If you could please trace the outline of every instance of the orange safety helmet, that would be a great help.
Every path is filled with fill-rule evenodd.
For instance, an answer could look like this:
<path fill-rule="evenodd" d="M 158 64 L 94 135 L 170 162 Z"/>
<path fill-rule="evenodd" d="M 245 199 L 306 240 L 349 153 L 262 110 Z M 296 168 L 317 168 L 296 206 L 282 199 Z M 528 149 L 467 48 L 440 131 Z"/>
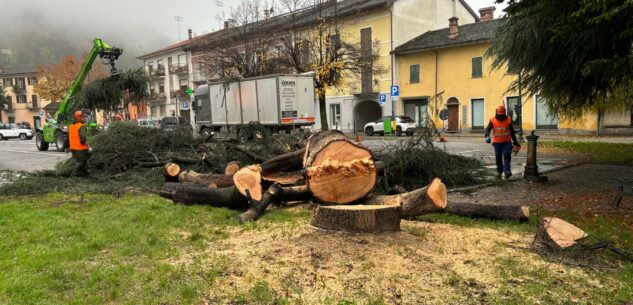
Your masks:
<path fill-rule="evenodd" d="M 84 116 L 82 112 L 83 111 L 78 110 L 74 112 L 74 118 L 78 120 L 81 116 L 82 119 Z"/>
<path fill-rule="evenodd" d="M 496 109 L 496 114 L 506 114 L 506 109 L 504 105 L 499 105 Z"/>

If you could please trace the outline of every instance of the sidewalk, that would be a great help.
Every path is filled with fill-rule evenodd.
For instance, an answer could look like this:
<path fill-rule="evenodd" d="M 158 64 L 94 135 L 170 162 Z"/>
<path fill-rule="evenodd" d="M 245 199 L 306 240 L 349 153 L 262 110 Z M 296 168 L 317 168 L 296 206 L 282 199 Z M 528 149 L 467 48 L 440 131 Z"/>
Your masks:
<path fill-rule="evenodd" d="M 554 141 L 552 140 L 579 142 L 598 142 L 621 143 L 633 143 L 633 136 L 629 135 L 624 135 L 620 136 L 610 135 L 599 136 L 593 135 L 583 135 L 561 134 L 550 132 L 540 132 L 538 131 L 534 133 L 539 136 L 539 140 L 546 140 Z M 446 137 L 450 141 L 453 139 L 483 139 L 484 135 L 483 131 L 481 132 L 467 132 L 455 133 L 441 132 L 442 136 Z M 528 132 L 524 133 L 524 137 L 529 135 L 531 133 Z"/>

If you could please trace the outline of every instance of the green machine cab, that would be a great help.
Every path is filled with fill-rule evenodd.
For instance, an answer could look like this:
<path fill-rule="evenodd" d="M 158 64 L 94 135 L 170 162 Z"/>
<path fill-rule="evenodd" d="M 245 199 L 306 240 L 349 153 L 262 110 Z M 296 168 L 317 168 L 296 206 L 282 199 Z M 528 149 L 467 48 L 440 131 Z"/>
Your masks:
<path fill-rule="evenodd" d="M 68 146 L 68 138 L 67 134 L 68 126 L 74 122 L 72 116 L 74 99 L 81 88 L 86 77 L 91 69 L 92 65 L 97 57 L 101 58 L 103 64 L 111 66 L 111 75 L 118 75 L 119 71 L 115 67 L 115 62 L 122 53 L 121 49 L 107 45 L 100 38 L 95 38 L 92 49 L 83 63 L 79 72 L 63 99 L 53 118 L 48 119 L 42 126 L 42 130 L 38 130 L 36 136 L 36 146 L 39 151 L 47 151 L 50 143 L 55 143 L 58 152 L 64 151 Z M 97 125 L 89 115 L 88 124 L 89 129 L 94 129 Z"/>

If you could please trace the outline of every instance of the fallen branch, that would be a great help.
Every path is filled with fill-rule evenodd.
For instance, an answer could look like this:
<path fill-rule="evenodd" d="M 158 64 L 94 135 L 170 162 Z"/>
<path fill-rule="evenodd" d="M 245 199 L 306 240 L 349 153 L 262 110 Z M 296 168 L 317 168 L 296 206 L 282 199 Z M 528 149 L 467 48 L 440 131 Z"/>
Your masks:
<path fill-rule="evenodd" d="M 529 216 L 529 207 L 525 206 L 511 205 L 492 205 L 458 202 L 448 202 L 443 211 L 447 213 L 463 216 L 479 218 L 484 218 L 506 220 L 510 220 L 527 221 Z"/>
<path fill-rule="evenodd" d="M 246 149 L 245 147 L 237 145 L 233 145 L 232 148 L 241 153 L 247 156 L 255 161 L 260 162 L 266 162 L 267 160 L 267 158 L 265 158 L 254 153 Z"/>

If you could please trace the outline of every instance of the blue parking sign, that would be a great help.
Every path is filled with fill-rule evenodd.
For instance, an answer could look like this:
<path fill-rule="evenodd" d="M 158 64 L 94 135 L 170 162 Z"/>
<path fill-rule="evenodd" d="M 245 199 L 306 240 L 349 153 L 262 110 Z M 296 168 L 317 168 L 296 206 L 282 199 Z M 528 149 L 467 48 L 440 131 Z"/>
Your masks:
<path fill-rule="evenodd" d="M 399 86 L 395 85 L 392 85 L 391 88 L 391 96 L 399 96 Z"/>
<path fill-rule="evenodd" d="M 379 101 L 381 106 L 384 106 L 386 103 L 387 99 L 387 95 L 385 94 L 380 94 L 380 99 Z"/>

